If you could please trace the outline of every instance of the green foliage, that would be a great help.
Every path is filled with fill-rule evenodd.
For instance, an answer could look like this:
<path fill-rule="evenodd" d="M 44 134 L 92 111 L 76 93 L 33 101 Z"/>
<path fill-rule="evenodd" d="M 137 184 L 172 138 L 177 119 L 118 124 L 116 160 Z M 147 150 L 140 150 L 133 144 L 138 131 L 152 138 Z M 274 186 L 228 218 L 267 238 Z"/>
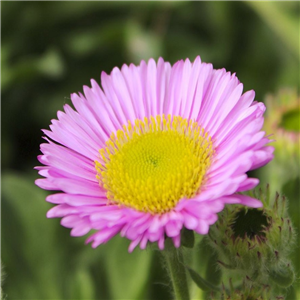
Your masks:
<path fill-rule="evenodd" d="M 1 275 L 0 280 L 1 284 L 0 291 L 0 299 L 4 299 L 2 297 L 2 283 L 5 277 L 5 273 L 3 269 L 2 263 L 0 260 L 0 270 L 1 274 L 0 275 Z"/>
<path fill-rule="evenodd" d="M 220 288 L 217 287 L 212 284 L 208 281 L 201 277 L 196 271 L 191 268 L 187 267 L 187 271 L 188 270 L 191 277 L 194 282 L 196 283 L 199 288 L 205 291 L 212 291 L 210 290 L 216 291 L 220 291 Z"/>
<path fill-rule="evenodd" d="M 294 132 L 298 131 L 299 133 L 300 115 L 300 108 L 289 111 L 282 116 L 282 121 L 280 125 L 282 127 L 286 130 L 292 131 Z"/>
<path fill-rule="evenodd" d="M 10 288 L 3 290 L 13 299 L 31 298 L 34 299 L 45 299 L 48 297 L 58 299 L 63 296 L 57 288 L 59 271 L 57 265 L 62 263 L 61 251 L 62 245 L 56 244 L 55 232 L 55 228 L 48 223 L 45 216 L 48 205 L 39 199 L 46 196 L 45 192 L 32 185 L 31 182 L 18 175 L 10 174 L 2 174 L 2 208 L 5 213 L 2 217 L 5 225 L 5 229 L 2 233 L 2 241 L 5 246 L 2 250 L 2 256 L 5 270 L 7 274 L 5 281 Z M 19 288 L 14 288 L 17 282 Z"/>
<path fill-rule="evenodd" d="M 85 238 L 74 238 L 69 235 L 70 230 L 60 226 L 58 219 L 48 220 L 45 215 L 51 205 L 45 202 L 46 193 L 35 186 L 34 181 L 38 176 L 33 167 L 39 164 L 36 159 L 42 139 L 40 128 L 48 128 L 51 119 L 55 118 L 57 110 L 61 110 L 64 104 L 71 104 L 69 93 L 82 91 L 82 85 L 89 85 L 90 77 L 99 81 L 101 71 L 110 72 L 115 65 L 119 67 L 124 63 L 138 63 L 142 59 L 163 57 L 172 63 L 179 59 L 194 58 L 199 54 L 204 62 L 212 62 L 215 68 L 224 68 L 236 73 L 246 89 L 255 89 L 257 100 L 262 100 L 267 92 L 275 93 L 281 86 L 297 87 L 299 83 L 299 32 L 296 26 L 299 19 L 299 2 L 227 2 L 169 1 L 165 2 L 91 1 L 42 1 L 22 2 L 6 1 L 1 3 L 1 39 L 2 153 L 2 260 L 4 271 L 3 293 L 7 300 L 26 299 L 130 299 L 170 299 L 157 252 L 135 250 L 132 254 L 127 254 L 128 240 L 118 237 L 96 249 L 84 244 Z M 184 255 L 197 258 L 196 272 L 214 284 L 219 285 L 220 268 L 209 268 L 213 258 L 211 252 L 186 249 Z M 299 176 L 281 187 L 290 200 L 291 217 L 296 227 L 300 228 L 299 213 Z M 282 125 L 287 129 L 296 128 L 299 114 L 283 115 Z M 285 170 L 281 165 L 277 169 L 262 175 L 267 178 L 273 173 L 280 174 L 280 178 L 289 178 L 289 167 Z M 293 262 L 299 275 L 300 265 L 298 256 L 294 253 Z M 299 289 L 295 286 L 287 297 L 295 299 Z M 276 151 L 288 157 L 283 146 Z M 190 234 L 186 246 L 191 245 L 192 238 Z M 196 234 L 195 244 L 201 239 Z M 202 300 L 202 293 L 195 297 Z"/>
<path fill-rule="evenodd" d="M 269 273 L 270 278 L 279 286 L 285 288 L 291 286 L 294 281 L 295 277 L 295 275 L 293 271 L 289 265 L 284 265 L 280 266 L 275 270 L 270 268 Z"/>
<path fill-rule="evenodd" d="M 181 233 L 181 244 L 185 247 L 189 248 L 193 248 L 195 243 L 194 231 L 184 228 Z"/>
<path fill-rule="evenodd" d="M 221 268 L 224 270 L 222 280 L 230 279 L 234 293 L 238 288 L 243 279 L 243 286 L 240 290 L 243 294 L 248 288 L 253 297 L 259 297 L 264 290 L 266 293 L 266 297 L 274 297 L 280 294 L 286 294 L 286 290 L 280 290 L 280 288 L 287 288 L 291 286 L 295 279 L 295 274 L 290 255 L 294 247 L 295 237 L 295 230 L 291 222 L 287 209 L 287 199 L 276 194 L 275 199 L 270 199 L 269 186 L 265 191 L 260 189 L 258 195 L 254 190 L 252 196 L 262 201 L 264 207 L 259 209 L 254 209 L 241 206 L 236 206 L 232 205 L 225 208 L 219 215 L 219 219 L 215 224 L 211 226 L 208 239 L 209 243 L 216 253 L 217 258 Z"/>
<path fill-rule="evenodd" d="M 137 249 L 132 253 L 128 253 L 127 249 L 128 245 L 128 241 L 124 238 L 116 237 L 110 241 L 110 250 L 105 257 L 105 262 L 103 266 L 107 272 L 108 287 L 111 292 L 111 298 L 114 299 L 143 299 L 146 288 L 146 284 L 149 284 L 149 273 L 152 255 L 151 251 Z"/>
<path fill-rule="evenodd" d="M 7 228 L 3 231 L 2 240 L 5 245 L 2 252 L 5 271 L 9 273 L 4 281 L 5 285 L 4 294 L 8 294 L 8 299 L 84 299 L 116 299 L 126 298 L 143 299 L 145 295 L 145 288 L 149 281 L 149 271 L 153 252 L 137 250 L 130 254 L 128 252 L 128 241 L 120 237 L 114 239 L 100 249 L 94 250 L 90 246 L 85 246 L 83 237 L 74 242 L 65 229 L 63 233 L 58 233 L 59 227 L 58 220 L 49 220 L 44 216 L 50 205 L 40 200 L 45 198 L 46 192 L 33 185 L 31 180 L 26 179 L 18 174 L 3 174 L 2 183 L 2 204 L 6 214 L 2 216 Z M 18 282 L 18 289 L 14 288 Z"/>

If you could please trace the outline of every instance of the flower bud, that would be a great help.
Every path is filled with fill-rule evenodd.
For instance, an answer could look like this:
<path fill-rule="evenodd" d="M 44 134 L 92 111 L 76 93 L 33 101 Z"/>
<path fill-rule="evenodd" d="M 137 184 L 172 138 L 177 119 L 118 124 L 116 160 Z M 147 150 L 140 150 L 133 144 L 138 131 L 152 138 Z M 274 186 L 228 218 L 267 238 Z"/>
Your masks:
<path fill-rule="evenodd" d="M 271 294 L 275 287 L 279 287 L 287 288 L 293 283 L 295 275 L 289 257 L 295 238 L 294 230 L 290 219 L 287 212 L 287 200 L 284 196 L 280 197 L 278 193 L 270 204 L 269 188 L 268 185 L 264 194 L 260 189 L 258 197 L 254 194 L 253 196 L 260 199 L 263 203 L 263 208 L 257 209 L 252 209 L 241 206 L 229 206 L 220 214 L 218 222 L 210 228 L 209 237 L 209 244 L 214 248 L 217 253 L 219 266 L 224 271 L 227 278 L 235 278 L 235 282 L 240 285 L 243 282 L 241 293 L 244 295 L 248 295 L 246 299 L 253 299 L 249 295 L 257 298 L 264 291 Z M 234 298 L 237 292 L 234 288 L 228 299 L 243 299 L 245 298 Z"/>
<path fill-rule="evenodd" d="M 300 116 L 299 101 L 300 99 L 296 89 L 289 89 L 285 88 L 280 90 L 276 95 L 267 95 L 264 101 L 268 108 L 266 112 L 265 120 L 263 129 L 267 132 L 272 133 L 272 138 L 277 142 L 272 144 L 275 148 L 276 155 L 271 163 L 261 170 L 261 174 L 262 182 L 264 182 L 264 178 L 267 178 L 272 187 L 276 186 L 277 190 L 280 190 L 284 184 L 293 180 L 299 176 L 300 148 L 300 133 L 299 128 Z"/>

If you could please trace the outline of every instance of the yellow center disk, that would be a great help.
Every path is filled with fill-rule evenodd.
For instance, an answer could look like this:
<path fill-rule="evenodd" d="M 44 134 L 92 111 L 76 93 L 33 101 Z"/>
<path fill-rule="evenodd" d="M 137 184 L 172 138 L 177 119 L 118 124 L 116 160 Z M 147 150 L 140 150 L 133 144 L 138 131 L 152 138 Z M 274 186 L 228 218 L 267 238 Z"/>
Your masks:
<path fill-rule="evenodd" d="M 95 162 L 99 183 L 107 192 L 107 197 L 111 203 L 133 208 L 139 211 L 161 214 L 172 210 L 181 198 L 191 198 L 200 192 L 207 169 L 211 164 L 213 153 L 213 145 L 210 137 L 196 122 L 190 121 L 179 116 L 158 116 L 142 120 L 136 119 L 134 125 L 130 122 L 123 126 L 123 130 L 118 130 L 116 134 L 112 134 L 110 138 L 106 143 L 106 147 L 100 149 L 100 160 Z"/>

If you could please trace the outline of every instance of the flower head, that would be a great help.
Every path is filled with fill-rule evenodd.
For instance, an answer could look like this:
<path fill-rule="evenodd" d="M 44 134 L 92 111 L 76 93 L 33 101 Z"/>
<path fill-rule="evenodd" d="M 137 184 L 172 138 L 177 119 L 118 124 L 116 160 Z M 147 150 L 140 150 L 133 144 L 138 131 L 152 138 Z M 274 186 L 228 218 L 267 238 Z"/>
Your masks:
<path fill-rule="evenodd" d="M 97 231 L 86 240 L 94 247 L 106 242 L 118 233 L 132 241 L 129 248 L 131 252 L 139 243 L 142 250 L 149 242 L 158 242 L 159 249 L 163 249 L 166 236 L 172 238 L 176 247 L 180 246 L 180 233 L 183 227 L 201 234 L 207 234 L 210 225 L 217 221 L 217 213 L 221 211 L 226 203 L 238 203 L 253 207 L 261 207 L 261 202 L 253 198 L 235 193 L 250 189 L 258 184 L 258 180 L 247 176 L 246 172 L 264 165 L 272 159 L 273 148 L 266 145 L 269 141 L 262 129 L 265 104 L 254 101 L 254 91 L 242 94 L 243 86 L 235 76 L 224 70 L 214 70 L 211 64 L 202 63 L 198 56 L 192 64 L 189 60 L 178 62 L 173 66 L 159 58 L 157 65 L 152 59 L 147 63 L 143 61 L 139 66 L 123 65 L 121 69 L 114 68 L 111 74 L 101 73 L 101 87 L 92 79 L 91 88 L 84 86 L 84 94 L 72 94 L 71 99 L 75 109 L 65 104 L 64 112 L 58 111 L 58 120 L 53 120 L 49 130 L 43 130 L 47 143 L 41 144 L 42 154 L 38 160 L 46 166 L 36 168 L 45 179 L 38 179 L 35 183 L 43 189 L 63 191 L 46 197 L 48 201 L 57 205 L 48 212 L 47 217 L 62 217 L 61 225 L 72 228 L 71 235 L 76 236 L 84 235 L 93 229 Z"/>

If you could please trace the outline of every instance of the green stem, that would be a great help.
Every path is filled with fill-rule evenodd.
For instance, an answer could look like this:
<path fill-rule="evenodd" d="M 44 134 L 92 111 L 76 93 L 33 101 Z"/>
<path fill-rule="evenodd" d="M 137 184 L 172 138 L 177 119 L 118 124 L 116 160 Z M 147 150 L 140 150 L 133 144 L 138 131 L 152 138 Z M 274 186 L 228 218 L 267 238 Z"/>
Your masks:
<path fill-rule="evenodd" d="M 186 271 L 183 262 L 183 257 L 182 253 L 181 248 L 176 249 L 172 243 L 171 239 L 166 239 L 166 250 L 162 251 L 164 259 L 165 259 L 170 279 L 172 283 L 175 299 L 176 300 L 188 300 L 190 299 L 188 286 L 187 281 Z"/>

